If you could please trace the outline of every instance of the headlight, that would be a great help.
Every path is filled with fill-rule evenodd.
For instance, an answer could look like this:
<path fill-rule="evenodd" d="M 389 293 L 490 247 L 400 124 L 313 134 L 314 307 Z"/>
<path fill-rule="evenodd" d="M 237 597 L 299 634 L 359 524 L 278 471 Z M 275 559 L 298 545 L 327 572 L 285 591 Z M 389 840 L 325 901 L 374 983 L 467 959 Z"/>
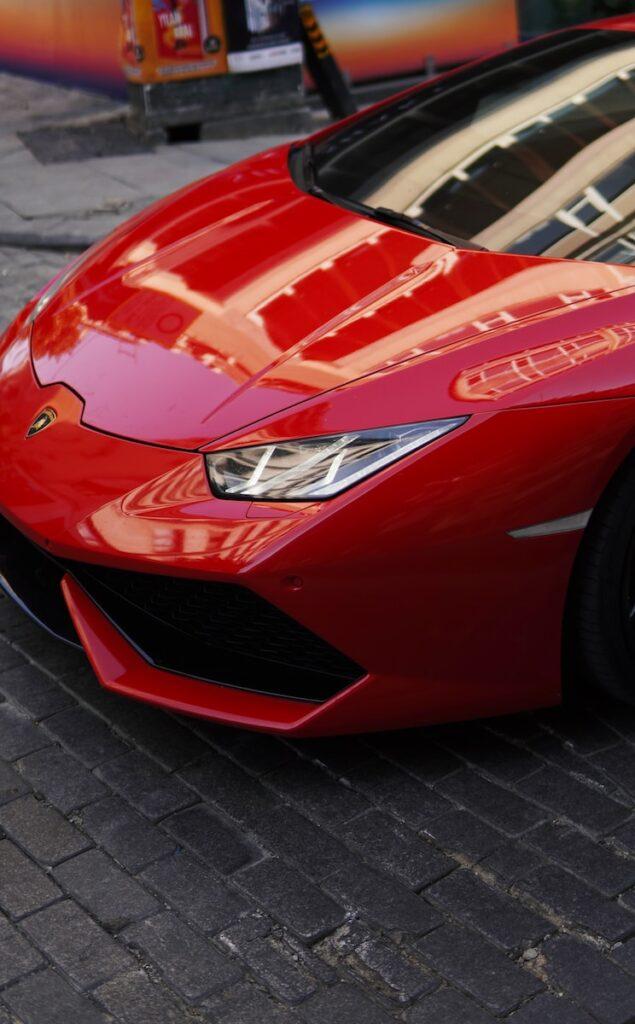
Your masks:
<path fill-rule="evenodd" d="M 336 495 L 408 454 L 427 445 L 465 422 L 466 417 L 435 421 L 281 442 L 264 446 L 245 447 L 213 452 L 205 456 L 213 492 L 221 498 L 256 499 L 266 501 L 291 501 L 324 500 Z"/>

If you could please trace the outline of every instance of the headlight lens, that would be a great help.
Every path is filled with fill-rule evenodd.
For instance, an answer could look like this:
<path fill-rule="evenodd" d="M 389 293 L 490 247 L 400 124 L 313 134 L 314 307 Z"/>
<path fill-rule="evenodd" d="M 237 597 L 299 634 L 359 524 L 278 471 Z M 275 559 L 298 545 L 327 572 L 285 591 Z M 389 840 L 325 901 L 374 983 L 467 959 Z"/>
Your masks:
<path fill-rule="evenodd" d="M 465 422 L 465 417 L 405 425 L 281 442 L 264 446 L 245 447 L 213 452 L 205 456 L 213 492 L 219 497 L 271 501 L 300 501 L 329 499 L 408 454 L 427 445 Z"/>

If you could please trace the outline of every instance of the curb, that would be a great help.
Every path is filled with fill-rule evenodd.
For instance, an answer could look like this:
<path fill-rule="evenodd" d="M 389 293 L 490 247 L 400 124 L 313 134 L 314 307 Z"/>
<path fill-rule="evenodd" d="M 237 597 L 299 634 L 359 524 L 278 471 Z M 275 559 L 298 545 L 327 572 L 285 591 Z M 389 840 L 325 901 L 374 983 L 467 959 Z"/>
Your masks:
<path fill-rule="evenodd" d="M 89 238 L 85 236 L 67 235 L 60 234 L 47 236 L 36 232 L 20 232 L 0 231 L 0 247 L 35 249 L 40 249 L 52 251 L 62 251 L 83 252 L 99 239 Z"/>

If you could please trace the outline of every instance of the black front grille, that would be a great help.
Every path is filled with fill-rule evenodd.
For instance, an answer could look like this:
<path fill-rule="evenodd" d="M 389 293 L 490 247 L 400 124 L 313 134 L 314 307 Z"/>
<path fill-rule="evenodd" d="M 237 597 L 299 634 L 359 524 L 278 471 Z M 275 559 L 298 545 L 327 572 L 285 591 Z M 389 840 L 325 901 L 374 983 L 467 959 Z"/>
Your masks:
<path fill-rule="evenodd" d="M 0 587 L 8 593 L 32 619 L 48 631 L 66 642 L 79 646 L 79 640 L 59 587 L 65 571 L 44 552 L 28 540 L 6 520 L 0 516 Z"/>
<path fill-rule="evenodd" d="M 171 672 L 254 691 L 305 700 L 324 701 L 361 677 L 364 670 L 329 644 L 260 596 L 240 585 L 133 572 L 69 562 L 65 566 L 113 623 L 146 659 L 156 666 Z"/>

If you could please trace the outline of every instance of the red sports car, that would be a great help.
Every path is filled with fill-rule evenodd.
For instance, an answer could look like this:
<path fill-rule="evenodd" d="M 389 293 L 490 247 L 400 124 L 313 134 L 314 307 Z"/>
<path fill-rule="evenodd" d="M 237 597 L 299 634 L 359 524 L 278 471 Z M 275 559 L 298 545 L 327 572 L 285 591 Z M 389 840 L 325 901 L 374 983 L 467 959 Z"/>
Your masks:
<path fill-rule="evenodd" d="M 565 677 L 586 677 L 618 698 L 635 693 L 635 16 L 555 34 L 432 80 L 290 147 L 276 148 L 191 186 L 141 214 L 77 261 L 26 308 L 0 342 L 0 513 L 3 587 L 52 633 L 84 647 L 103 686 L 138 699 L 223 722 L 302 736 L 384 729 L 509 712 L 559 702 Z"/>

